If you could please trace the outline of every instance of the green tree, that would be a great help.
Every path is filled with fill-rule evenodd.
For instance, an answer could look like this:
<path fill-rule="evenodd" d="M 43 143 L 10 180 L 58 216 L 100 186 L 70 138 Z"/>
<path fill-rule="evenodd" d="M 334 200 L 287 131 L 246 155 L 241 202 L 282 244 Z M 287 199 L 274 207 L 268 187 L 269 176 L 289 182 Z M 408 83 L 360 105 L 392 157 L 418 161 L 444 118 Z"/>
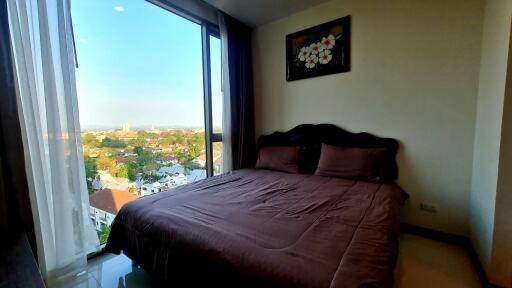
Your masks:
<path fill-rule="evenodd" d="M 171 145 L 176 144 L 176 138 L 172 132 L 168 132 L 161 135 L 161 139 L 159 140 L 159 144 L 164 145 Z"/>
<path fill-rule="evenodd" d="M 98 170 L 105 170 L 111 172 L 115 171 L 116 165 L 115 161 L 112 159 L 108 157 L 104 156 L 100 156 L 96 161 L 96 165 Z"/>
<path fill-rule="evenodd" d="M 127 163 L 128 175 L 128 179 L 132 181 L 135 181 L 137 178 L 137 174 L 141 172 L 140 168 L 137 163 L 137 162 L 133 160 Z"/>
<path fill-rule="evenodd" d="M 93 178 L 94 178 L 97 172 L 97 168 L 96 161 L 95 159 L 88 156 L 84 156 L 84 162 L 86 177 L 86 179 Z"/>
<path fill-rule="evenodd" d="M 137 130 L 137 137 L 143 138 L 144 139 L 148 138 L 148 135 L 149 133 L 143 130 L 139 130 L 138 132 Z"/>
<path fill-rule="evenodd" d="M 173 144 L 180 144 L 185 145 L 186 143 L 186 139 L 185 134 L 181 131 L 176 131 L 174 135 L 175 137 L 175 143 Z"/>
<path fill-rule="evenodd" d="M 139 157 L 143 152 L 144 150 L 142 146 L 138 146 L 134 147 L 134 153 L 138 155 Z"/>
<path fill-rule="evenodd" d="M 100 147 L 119 148 L 123 148 L 127 147 L 126 143 L 125 143 L 121 140 L 117 139 L 113 139 L 109 137 L 105 137 L 98 146 Z"/>
<path fill-rule="evenodd" d="M 159 168 L 159 165 L 156 163 L 157 155 L 147 151 L 142 151 L 142 152 L 138 154 L 137 161 L 137 165 L 141 168 L 139 172 L 148 172 L 156 170 Z"/>
<path fill-rule="evenodd" d="M 117 170 L 116 177 L 127 178 L 129 179 L 129 173 L 128 165 L 124 164 L 121 164 L 117 166 Z"/>
<path fill-rule="evenodd" d="M 188 147 L 188 156 L 189 160 L 191 160 L 198 157 L 200 155 L 201 151 L 201 147 L 197 144 L 189 144 Z"/>
<path fill-rule="evenodd" d="M 155 139 L 159 137 L 159 135 L 155 133 L 150 133 L 146 131 L 142 130 L 141 130 L 137 132 L 137 137 L 140 138 L 147 139 L 147 138 L 151 139 Z"/>
<path fill-rule="evenodd" d="M 141 147 L 145 145 L 146 143 L 146 142 L 145 138 L 140 137 L 136 137 L 138 138 L 132 139 L 127 143 L 131 146 L 134 147 L 141 146 Z"/>
<path fill-rule="evenodd" d="M 99 145 L 99 141 L 97 140 L 95 135 L 89 133 L 85 133 L 82 138 L 82 142 L 84 146 L 96 147 Z"/>
<path fill-rule="evenodd" d="M 98 237 L 101 244 L 106 243 L 108 239 L 111 229 L 108 225 L 102 224 L 101 225 L 100 231 L 96 232 L 98 233 Z"/>

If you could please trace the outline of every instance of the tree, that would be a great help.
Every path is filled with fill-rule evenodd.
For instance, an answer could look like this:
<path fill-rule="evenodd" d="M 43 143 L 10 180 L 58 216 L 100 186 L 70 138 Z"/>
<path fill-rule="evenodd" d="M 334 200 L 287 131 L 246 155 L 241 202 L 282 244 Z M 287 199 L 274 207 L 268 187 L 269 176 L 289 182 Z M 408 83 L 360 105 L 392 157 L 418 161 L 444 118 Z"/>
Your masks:
<path fill-rule="evenodd" d="M 97 147 L 99 143 L 99 142 L 93 134 L 87 133 L 83 135 L 82 140 L 83 145 L 86 146 Z"/>
<path fill-rule="evenodd" d="M 134 153 L 140 156 L 143 152 L 144 150 L 142 146 L 137 146 L 135 147 L 134 148 Z"/>
<path fill-rule="evenodd" d="M 137 130 L 137 137 L 140 138 L 144 139 L 149 138 L 148 135 L 149 133 L 143 130 L 139 130 L 138 132 Z"/>
<path fill-rule="evenodd" d="M 96 161 L 97 169 L 100 170 L 105 170 L 111 172 L 115 171 L 116 164 L 114 160 L 108 157 L 104 156 L 100 156 Z"/>
<path fill-rule="evenodd" d="M 87 188 L 90 196 L 94 191 L 94 190 L 92 186 L 92 181 L 95 177 L 97 173 L 97 168 L 96 161 L 95 159 L 88 156 L 84 156 L 84 165 L 86 177 L 86 180 Z"/>
<path fill-rule="evenodd" d="M 157 156 L 154 154 L 150 152 L 142 150 L 138 155 L 137 160 L 137 164 L 140 169 L 139 172 L 150 172 L 158 169 L 160 167 L 159 166 L 156 162 Z"/>
<path fill-rule="evenodd" d="M 124 164 L 121 164 L 117 166 L 117 171 L 116 176 L 119 177 L 123 178 L 127 178 L 129 179 L 128 169 L 128 165 Z"/>
<path fill-rule="evenodd" d="M 136 137 L 138 138 L 132 139 L 127 143 L 131 146 L 134 147 L 141 146 L 141 147 L 145 145 L 146 143 L 146 142 L 145 138 L 141 137 Z"/>
<path fill-rule="evenodd" d="M 97 168 L 96 161 L 95 159 L 88 156 L 84 156 L 84 162 L 86 177 L 86 179 L 94 178 L 97 172 Z"/>
<path fill-rule="evenodd" d="M 186 144 L 186 139 L 184 133 L 181 131 L 176 131 L 174 135 L 175 137 L 175 143 L 173 144 L 182 144 L 182 145 Z"/>
<path fill-rule="evenodd" d="M 201 151 L 201 149 L 199 145 L 197 144 L 189 144 L 188 147 L 188 156 L 189 160 L 191 160 L 198 157 L 200 155 Z"/>
<path fill-rule="evenodd" d="M 161 139 L 159 140 L 159 144 L 164 145 L 171 145 L 176 144 L 176 138 L 173 133 L 168 132 L 161 135 Z"/>
<path fill-rule="evenodd" d="M 120 148 L 124 148 L 127 147 L 126 143 L 125 143 L 121 140 L 109 138 L 110 137 L 106 137 L 100 142 L 99 147 Z"/>
<path fill-rule="evenodd" d="M 111 227 L 107 225 L 103 224 L 101 224 L 101 226 L 100 231 L 96 232 L 98 233 L 98 237 L 101 244 L 107 242 L 111 229 Z"/>
<path fill-rule="evenodd" d="M 131 161 L 127 163 L 128 177 L 129 180 L 134 181 L 137 179 L 137 174 L 141 172 L 139 166 L 138 166 L 136 161 Z"/>

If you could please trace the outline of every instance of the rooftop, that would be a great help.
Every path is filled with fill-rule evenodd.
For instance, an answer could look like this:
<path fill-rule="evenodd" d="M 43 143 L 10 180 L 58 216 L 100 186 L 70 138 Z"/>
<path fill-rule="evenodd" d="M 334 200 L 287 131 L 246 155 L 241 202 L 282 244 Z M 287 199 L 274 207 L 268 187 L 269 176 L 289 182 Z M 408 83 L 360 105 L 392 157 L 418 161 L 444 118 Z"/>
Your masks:
<path fill-rule="evenodd" d="M 89 196 L 90 205 L 95 208 L 102 210 L 115 215 L 120 210 L 123 205 L 138 198 L 138 196 L 132 193 L 125 191 L 118 190 L 106 188 L 96 192 Z"/>

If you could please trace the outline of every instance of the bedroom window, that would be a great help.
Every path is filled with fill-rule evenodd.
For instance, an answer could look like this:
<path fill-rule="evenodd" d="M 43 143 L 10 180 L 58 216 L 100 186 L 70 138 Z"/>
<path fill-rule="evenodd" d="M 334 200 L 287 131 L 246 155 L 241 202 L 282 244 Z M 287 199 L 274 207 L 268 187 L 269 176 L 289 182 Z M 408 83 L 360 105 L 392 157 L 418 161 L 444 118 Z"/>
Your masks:
<path fill-rule="evenodd" d="M 222 120 L 221 53 L 218 28 L 195 19 L 183 17 L 147 1 L 107 0 L 73 0 L 72 12 L 77 62 L 76 77 L 85 170 L 91 208 L 91 219 L 95 225 L 101 241 L 106 241 L 113 218 L 124 204 L 132 200 L 222 173 Z"/>

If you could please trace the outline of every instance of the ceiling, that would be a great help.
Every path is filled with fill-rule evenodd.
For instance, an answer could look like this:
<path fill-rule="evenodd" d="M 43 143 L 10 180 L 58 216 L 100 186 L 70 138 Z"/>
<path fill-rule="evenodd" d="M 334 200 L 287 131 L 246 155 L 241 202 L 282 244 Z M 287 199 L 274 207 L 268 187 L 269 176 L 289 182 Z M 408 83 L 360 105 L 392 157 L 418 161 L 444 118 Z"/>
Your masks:
<path fill-rule="evenodd" d="M 314 6 L 329 0 L 203 0 L 206 2 L 232 16 L 252 27 L 256 27 L 287 16 L 310 7 Z"/>

